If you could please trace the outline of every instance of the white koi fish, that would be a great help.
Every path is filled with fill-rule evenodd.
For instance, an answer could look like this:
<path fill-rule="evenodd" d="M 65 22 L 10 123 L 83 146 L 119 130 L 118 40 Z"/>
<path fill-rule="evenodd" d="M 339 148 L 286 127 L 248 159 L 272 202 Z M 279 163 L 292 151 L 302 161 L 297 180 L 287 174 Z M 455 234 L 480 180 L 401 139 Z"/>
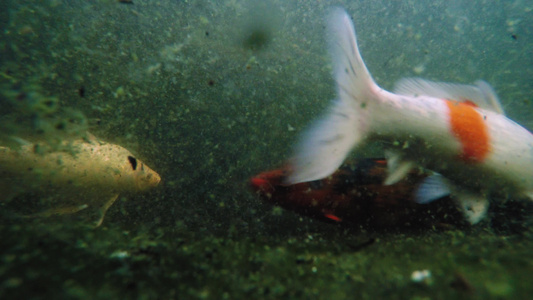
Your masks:
<path fill-rule="evenodd" d="M 292 163 L 294 171 L 287 180 L 291 184 L 320 179 L 332 174 L 342 163 L 351 150 L 370 140 L 381 140 L 387 149 L 388 176 L 383 184 L 392 184 L 404 177 L 412 168 L 421 166 L 442 174 L 428 178 L 420 187 L 416 196 L 418 203 L 426 203 L 450 193 L 469 221 L 474 224 L 480 221 L 486 213 L 489 195 L 500 197 L 527 197 L 533 201 L 533 135 L 523 127 L 506 117 L 494 91 L 486 82 L 478 81 L 474 86 L 458 84 L 439 83 L 418 79 L 403 79 L 398 83 L 394 93 L 383 90 L 373 80 L 362 59 L 357 45 L 354 27 L 347 13 L 342 8 L 334 8 L 328 18 L 328 35 L 330 51 L 333 61 L 333 74 L 337 84 L 338 97 L 333 103 L 328 112 L 305 132 L 296 148 Z"/>
<path fill-rule="evenodd" d="M 143 192 L 153 188 L 158 185 L 161 179 L 159 175 L 142 162 L 136 158 L 126 149 L 118 145 L 103 142 L 88 133 L 88 138 L 62 143 L 70 151 L 45 150 L 40 154 L 39 147 L 46 147 L 46 143 L 42 144 L 25 143 L 18 150 L 0 146 L 0 203 L 18 199 L 23 194 L 29 195 L 36 206 L 48 208 L 44 211 L 30 216 L 45 216 L 69 214 L 83 210 L 89 212 L 91 217 L 95 216 L 95 227 L 101 225 L 107 210 L 113 204 L 120 194 Z"/>

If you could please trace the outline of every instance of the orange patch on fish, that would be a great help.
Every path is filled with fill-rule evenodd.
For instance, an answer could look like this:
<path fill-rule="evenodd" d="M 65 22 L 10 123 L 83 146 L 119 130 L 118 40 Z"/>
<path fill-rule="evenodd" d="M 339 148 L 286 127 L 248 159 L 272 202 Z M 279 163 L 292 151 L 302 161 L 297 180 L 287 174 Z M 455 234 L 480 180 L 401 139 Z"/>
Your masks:
<path fill-rule="evenodd" d="M 466 102 L 460 102 L 445 100 L 449 110 L 450 122 L 451 130 L 456 138 L 460 141 L 462 148 L 462 152 L 460 158 L 469 162 L 482 162 L 490 152 L 490 140 L 488 130 L 485 124 L 483 116 L 475 109 L 476 105 L 468 101 Z"/>
<path fill-rule="evenodd" d="M 324 214 L 325 217 L 336 222 L 340 222 L 343 220 L 337 216 L 333 214 L 331 214 L 327 213 L 329 214 Z"/>

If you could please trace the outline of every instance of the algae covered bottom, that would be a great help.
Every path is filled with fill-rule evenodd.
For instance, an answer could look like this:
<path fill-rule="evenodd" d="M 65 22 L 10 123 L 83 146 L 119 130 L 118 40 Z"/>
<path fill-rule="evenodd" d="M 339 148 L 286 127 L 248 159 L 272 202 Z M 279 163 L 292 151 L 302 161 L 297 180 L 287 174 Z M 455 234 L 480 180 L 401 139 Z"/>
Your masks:
<path fill-rule="evenodd" d="M 301 229 L 283 233 L 243 234 L 237 231 L 221 236 L 205 233 L 200 235 L 194 229 L 178 223 L 171 228 L 123 230 L 104 228 L 94 231 L 83 228 L 68 228 L 63 224 L 43 226 L 36 222 L 32 224 L 2 226 L 2 282 L 0 293 L 7 299 L 67 299 L 71 298 L 92 299 L 211 299 L 232 298 L 276 299 L 285 298 L 314 299 L 343 299 L 355 297 L 359 299 L 394 298 L 399 299 L 433 298 L 442 299 L 508 299 L 527 298 L 532 289 L 528 277 L 532 264 L 530 249 L 533 244 L 531 234 L 496 233 L 489 228 L 440 230 L 414 233 L 376 233 L 345 231 L 335 225 L 300 224 Z M 410 275 L 417 270 L 430 270 L 431 282 L 413 282 Z"/>

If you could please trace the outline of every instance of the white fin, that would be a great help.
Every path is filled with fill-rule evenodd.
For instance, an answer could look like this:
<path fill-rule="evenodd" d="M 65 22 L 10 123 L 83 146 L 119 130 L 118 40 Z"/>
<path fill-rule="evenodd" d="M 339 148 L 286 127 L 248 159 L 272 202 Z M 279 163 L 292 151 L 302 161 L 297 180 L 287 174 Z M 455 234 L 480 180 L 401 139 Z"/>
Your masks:
<path fill-rule="evenodd" d="M 368 125 L 368 109 L 366 101 L 379 89 L 372 79 L 362 59 L 357 46 L 355 32 L 350 18 L 342 8 L 333 8 L 328 18 L 327 34 L 331 56 L 333 61 L 333 74 L 337 84 L 338 99 L 333 104 L 328 113 L 313 124 L 301 138 L 295 150 L 292 162 L 293 173 L 287 178 L 287 183 L 292 184 L 324 178 L 334 172 L 342 163 L 352 148 L 364 139 Z"/>
<path fill-rule="evenodd" d="M 476 224 L 482 220 L 485 216 L 487 212 L 489 204 L 488 200 L 484 196 L 472 193 L 464 190 L 459 190 L 461 191 L 454 192 L 454 197 L 459 205 L 461 210 L 465 217 L 472 225 Z"/>
<path fill-rule="evenodd" d="M 533 200 L 533 191 L 528 191 L 530 192 L 526 192 L 525 195 L 525 196 L 531 200 L 532 202 Z"/>
<path fill-rule="evenodd" d="M 486 108 L 489 110 L 505 115 L 505 112 L 498 97 L 496 93 L 490 84 L 482 80 L 479 80 L 475 82 L 475 83 L 478 89 L 482 92 L 487 103 L 492 109 Z"/>
<path fill-rule="evenodd" d="M 317 121 L 305 132 L 295 150 L 295 155 L 291 161 L 293 171 L 287 180 L 287 184 L 292 184 L 324 178 L 334 172 L 342 163 L 354 144 L 361 140 L 361 136 L 355 131 L 357 119 L 356 112 L 348 106 L 343 101 L 337 100 L 327 115 Z"/>
<path fill-rule="evenodd" d="M 502 114 L 504 114 L 504 111 L 495 92 L 487 82 L 480 80 L 476 81 L 476 85 L 469 85 L 449 83 L 437 82 L 430 81 L 419 78 L 404 78 L 396 83 L 394 90 L 395 93 L 408 96 L 427 96 L 459 101 L 469 101 L 481 108 Z"/>
<path fill-rule="evenodd" d="M 435 174 L 424 179 L 419 186 L 415 194 L 415 202 L 421 204 L 425 204 L 430 203 L 443 197 L 450 195 L 451 192 L 445 180 L 441 175 Z"/>
<path fill-rule="evenodd" d="M 363 104 L 366 97 L 370 96 L 373 89 L 380 89 L 375 83 L 372 78 L 362 59 L 357 43 L 354 27 L 350 17 L 343 8 L 335 7 L 331 9 L 328 17 L 327 38 L 330 55 L 333 65 L 333 76 L 337 84 L 337 91 L 341 100 L 352 104 Z"/>
<path fill-rule="evenodd" d="M 399 152 L 392 151 L 388 149 L 385 153 L 385 157 L 387 161 L 387 168 L 388 174 L 383 184 L 386 185 L 391 185 L 396 183 L 402 179 L 415 167 L 415 163 L 411 161 L 407 161 L 403 160 Z"/>

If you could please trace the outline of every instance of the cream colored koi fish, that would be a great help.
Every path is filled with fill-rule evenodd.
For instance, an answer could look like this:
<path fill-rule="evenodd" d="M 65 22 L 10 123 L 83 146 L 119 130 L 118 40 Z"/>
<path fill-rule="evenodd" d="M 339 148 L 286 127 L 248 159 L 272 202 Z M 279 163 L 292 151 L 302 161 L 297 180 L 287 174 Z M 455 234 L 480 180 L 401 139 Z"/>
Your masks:
<path fill-rule="evenodd" d="M 0 146 L 0 201 L 15 201 L 21 194 L 27 194 L 48 209 L 31 216 L 47 216 L 74 213 L 82 210 L 87 211 L 94 217 L 96 227 L 100 226 L 109 207 L 113 204 L 120 194 L 144 192 L 157 186 L 161 180 L 160 176 L 141 161 L 133 156 L 128 150 L 118 145 L 103 142 L 89 134 L 88 138 L 75 140 L 64 144 L 68 151 L 44 151 L 40 153 L 39 148 L 44 144 L 24 144 L 19 150 Z"/>
<path fill-rule="evenodd" d="M 510 197 L 526 197 L 533 200 L 533 135 L 523 127 L 506 117 L 494 91 L 485 81 L 479 81 L 474 85 L 439 83 L 418 79 L 403 79 L 396 85 L 395 94 L 382 89 L 373 80 L 362 59 L 357 45 L 354 27 L 347 13 L 342 8 L 334 8 L 329 16 L 327 29 L 331 56 L 333 60 L 333 72 L 337 87 L 338 99 L 334 101 L 328 112 L 305 132 L 295 150 L 293 162 L 294 171 L 287 181 L 292 184 L 323 178 L 331 174 L 339 167 L 351 150 L 370 140 L 382 140 L 389 163 L 388 176 L 383 184 L 391 184 L 400 180 L 414 167 L 422 166 L 440 174 L 428 178 L 419 188 L 415 199 L 420 203 L 427 203 L 448 193 L 455 199 L 468 220 L 473 224 L 479 222 L 487 212 L 488 196 L 503 199 Z"/>

